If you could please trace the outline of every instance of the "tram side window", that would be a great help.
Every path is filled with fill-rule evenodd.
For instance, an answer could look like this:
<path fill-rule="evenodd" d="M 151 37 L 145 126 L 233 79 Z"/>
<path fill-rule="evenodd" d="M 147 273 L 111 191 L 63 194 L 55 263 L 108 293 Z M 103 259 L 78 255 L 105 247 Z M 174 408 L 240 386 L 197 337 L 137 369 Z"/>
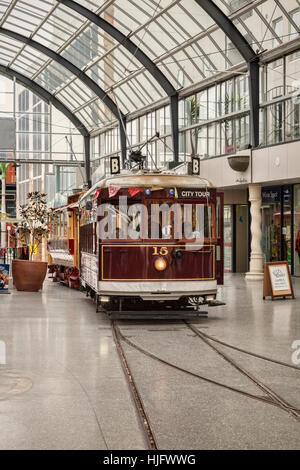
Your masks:
<path fill-rule="evenodd" d="M 68 227 L 67 229 L 68 218 L 71 213 L 70 212 L 66 212 L 64 215 L 63 232 L 63 237 L 66 238 L 67 238 L 68 234 Z"/>
<path fill-rule="evenodd" d="M 122 207 L 118 205 L 110 206 L 110 211 L 106 211 L 100 222 L 100 230 L 99 234 L 101 239 L 126 239 L 131 238 L 135 239 L 142 238 L 142 221 L 143 217 L 140 211 L 144 206 L 138 204 L 134 207 L 128 206 L 128 210 L 125 212 Z"/>
<path fill-rule="evenodd" d="M 88 253 L 92 253 L 90 254 L 96 253 L 96 249 L 95 228 L 95 223 L 89 223 L 91 224 L 84 225 L 80 227 L 80 243 L 81 251 Z"/>

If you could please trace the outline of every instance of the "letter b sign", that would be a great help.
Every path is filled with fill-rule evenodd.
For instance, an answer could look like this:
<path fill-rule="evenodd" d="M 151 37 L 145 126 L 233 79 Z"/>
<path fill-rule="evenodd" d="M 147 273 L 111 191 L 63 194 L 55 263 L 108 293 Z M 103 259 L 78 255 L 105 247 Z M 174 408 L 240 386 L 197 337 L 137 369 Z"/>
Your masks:
<path fill-rule="evenodd" d="M 200 175 L 200 158 L 196 157 L 192 157 L 192 174 L 195 175 Z"/>
<path fill-rule="evenodd" d="M 119 156 L 115 156 L 110 158 L 110 167 L 111 173 L 112 175 L 121 173 L 120 172 L 120 158 Z"/>

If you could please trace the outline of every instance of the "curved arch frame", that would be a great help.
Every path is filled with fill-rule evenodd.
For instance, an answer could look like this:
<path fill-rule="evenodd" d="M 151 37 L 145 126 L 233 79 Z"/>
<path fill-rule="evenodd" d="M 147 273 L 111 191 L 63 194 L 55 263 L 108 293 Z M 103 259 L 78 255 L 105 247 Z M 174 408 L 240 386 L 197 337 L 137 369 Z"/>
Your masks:
<path fill-rule="evenodd" d="M 0 34 L 14 39 L 35 49 L 52 59 L 64 67 L 77 77 L 90 89 L 94 92 L 118 120 L 119 122 L 122 157 L 123 161 L 126 157 L 126 146 L 124 149 L 124 142 L 126 142 L 125 127 L 126 120 L 124 114 L 120 111 L 115 103 L 100 86 L 79 68 L 59 54 L 51 49 L 32 39 L 22 35 L 19 33 L 0 27 Z"/>
<path fill-rule="evenodd" d="M 254 51 L 250 45 L 233 23 L 212 0 L 194 0 L 215 22 L 231 41 L 248 64 L 249 76 L 250 109 L 251 140 L 251 144 L 253 148 L 257 147 L 259 144 L 259 56 Z"/>
<path fill-rule="evenodd" d="M 169 97 L 170 99 L 170 109 L 173 149 L 175 162 L 179 162 L 179 135 L 178 112 L 178 93 L 177 91 L 168 79 L 154 62 L 135 44 L 125 35 L 113 25 L 83 6 L 72 0 L 56 0 L 60 3 L 75 11 L 93 23 L 112 37 L 132 54 L 145 68 L 160 85 Z"/>
<path fill-rule="evenodd" d="M 80 132 L 84 139 L 85 161 L 86 180 L 87 180 L 88 187 L 91 187 L 90 172 L 90 136 L 89 132 L 82 122 L 59 100 L 49 92 L 45 89 L 29 78 L 11 68 L 0 65 L 0 74 L 5 76 L 11 79 L 15 79 L 19 83 L 41 97 L 44 101 L 52 103 L 53 105 L 69 119 Z"/>

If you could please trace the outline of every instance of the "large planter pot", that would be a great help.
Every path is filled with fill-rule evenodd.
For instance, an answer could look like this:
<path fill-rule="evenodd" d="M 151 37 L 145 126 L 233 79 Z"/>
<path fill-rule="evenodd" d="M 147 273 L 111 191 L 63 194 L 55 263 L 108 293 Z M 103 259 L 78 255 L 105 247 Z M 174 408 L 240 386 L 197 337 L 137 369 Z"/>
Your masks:
<path fill-rule="evenodd" d="M 39 290 L 42 286 L 47 272 L 47 262 L 38 261 L 20 260 L 16 259 L 12 261 L 12 270 L 13 282 L 17 290 L 22 291 L 34 292 Z"/>

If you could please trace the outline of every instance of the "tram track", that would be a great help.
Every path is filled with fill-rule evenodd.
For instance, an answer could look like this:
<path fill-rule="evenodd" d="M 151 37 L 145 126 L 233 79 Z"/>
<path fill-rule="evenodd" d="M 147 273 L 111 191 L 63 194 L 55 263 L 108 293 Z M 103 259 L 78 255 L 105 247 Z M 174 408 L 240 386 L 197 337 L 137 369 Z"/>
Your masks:
<path fill-rule="evenodd" d="M 135 381 L 127 360 L 126 355 L 121 343 L 121 339 L 123 339 L 123 335 L 121 334 L 120 330 L 117 325 L 115 320 L 111 320 L 111 325 L 113 336 L 117 349 L 123 368 L 125 374 L 128 381 L 137 411 L 148 446 L 150 450 L 158 450 L 158 445 L 147 414 L 140 394 Z"/>
<path fill-rule="evenodd" d="M 186 326 L 206 344 L 210 347 L 219 355 L 242 375 L 244 376 L 263 392 L 263 395 L 251 393 L 236 387 L 231 386 L 205 376 L 201 375 L 179 366 L 156 355 L 140 346 L 124 335 L 115 321 L 112 321 L 112 325 L 114 337 L 116 337 L 123 356 L 122 363 L 126 362 L 129 372 L 126 371 L 129 383 L 133 381 L 135 390 L 139 393 L 126 359 L 126 354 L 122 346 L 122 342 L 144 355 L 173 369 L 198 379 L 202 381 L 222 388 L 232 392 L 263 403 L 274 406 L 289 414 L 294 419 L 300 423 L 300 409 L 294 406 L 281 397 L 269 387 L 254 376 L 243 367 L 238 364 L 226 354 L 210 342 L 214 342 L 209 335 L 201 332 L 193 325 L 183 320 Z M 144 424 L 144 430 L 148 437 L 149 447 L 152 449 L 159 449 L 152 430 L 150 421 L 143 405 L 143 413 L 140 415 L 139 403 L 142 403 L 141 396 L 138 402 L 135 400 L 142 422 L 144 421 L 144 415 L 148 418 Z M 289 365 L 263 356 L 256 355 L 254 352 L 253 356 L 273 362 L 277 364 L 290 366 Z M 251 352 L 242 350 L 241 352 L 252 355 Z M 148 435 L 150 429 L 153 440 Z M 230 347 L 233 345 L 225 344 L 224 345 Z M 225 343 L 215 339 L 216 342 Z M 233 346 L 232 349 L 238 349 Z M 298 370 L 300 368 L 292 367 Z M 153 447 L 153 442 L 156 447 Z"/>
<path fill-rule="evenodd" d="M 251 381 L 267 395 L 276 405 L 293 416 L 296 420 L 300 422 L 300 411 L 295 408 L 289 403 L 287 402 L 269 387 L 263 383 L 259 380 L 243 367 L 238 364 L 230 357 L 225 353 L 212 344 L 212 340 L 208 339 L 207 335 L 201 332 L 193 325 L 189 323 L 185 320 L 183 321 L 191 331 L 193 331 L 199 338 L 219 355 L 228 363 Z"/>

